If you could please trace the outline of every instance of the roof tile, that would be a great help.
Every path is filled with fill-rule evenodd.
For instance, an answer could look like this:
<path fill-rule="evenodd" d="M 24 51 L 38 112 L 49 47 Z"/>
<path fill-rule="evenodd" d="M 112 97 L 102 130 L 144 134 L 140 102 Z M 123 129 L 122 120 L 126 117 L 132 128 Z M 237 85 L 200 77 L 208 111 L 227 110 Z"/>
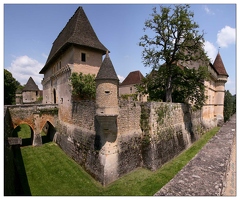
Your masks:
<path fill-rule="evenodd" d="M 134 72 L 130 72 L 128 75 L 120 85 L 120 86 L 127 85 L 137 84 L 141 83 L 141 81 L 143 77 L 142 73 L 139 71 L 132 71 Z"/>
<path fill-rule="evenodd" d="M 78 7 L 78 8 L 74 14 L 63 29 L 59 34 L 54 42 L 46 63 L 42 70 L 41 69 L 40 73 L 45 73 L 43 72 L 47 69 L 48 65 L 54 58 L 58 53 L 66 47 L 71 44 L 74 44 L 92 48 L 103 52 L 103 56 L 107 50 L 107 48 L 100 42 L 89 21 L 82 7 Z"/>
<path fill-rule="evenodd" d="M 115 80 L 119 80 L 116 73 L 112 63 L 108 54 L 108 51 L 103 61 L 98 73 L 96 77 L 96 80 L 105 79 Z"/>
<path fill-rule="evenodd" d="M 221 57 L 219 53 L 218 53 L 215 60 L 213 64 L 213 66 L 219 75 L 224 75 L 228 76 L 228 75 L 225 68 Z"/>
<path fill-rule="evenodd" d="M 32 78 L 31 76 L 28 81 L 22 91 L 39 91 L 39 88 L 38 87 Z"/>

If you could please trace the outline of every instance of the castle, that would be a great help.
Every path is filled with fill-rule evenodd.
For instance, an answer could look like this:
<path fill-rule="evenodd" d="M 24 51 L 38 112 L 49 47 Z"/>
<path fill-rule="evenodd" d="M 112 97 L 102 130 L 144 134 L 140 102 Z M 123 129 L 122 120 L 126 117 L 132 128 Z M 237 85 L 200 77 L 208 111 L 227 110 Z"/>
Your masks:
<path fill-rule="evenodd" d="M 38 86 L 37 86 L 32 77 L 30 77 L 27 82 L 25 86 L 24 86 L 22 90 L 18 89 L 17 88 L 16 95 L 16 105 L 25 104 L 29 104 L 38 103 L 42 101 L 40 100 L 42 96 L 42 90 L 39 90 Z"/>
<path fill-rule="evenodd" d="M 209 97 L 206 103 L 201 111 L 192 111 L 188 105 L 177 103 L 149 102 L 119 100 L 119 81 L 107 49 L 99 40 L 90 23 L 82 7 L 79 7 L 55 40 L 45 65 L 40 72 L 44 77 L 42 81 L 43 89 L 43 104 L 58 104 L 58 121 L 55 127 L 55 133 L 53 139 L 66 153 L 84 168 L 87 172 L 104 185 L 109 184 L 123 175 L 139 167 L 145 167 L 152 170 L 155 170 L 179 153 L 191 145 L 191 143 L 199 138 L 203 132 L 203 127 L 213 127 L 220 123 L 223 119 L 224 88 L 228 76 L 221 59 L 220 54 L 218 54 L 214 63 L 208 65 L 211 76 L 211 80 L 205 82 L 206 89 L 206 93 Z M 69 79 L 73 72 L 81 72 L 84 74 L 96 74 L 96 101 L 87 100 L 75 101 L 72 96 L 72 90 Z"/>

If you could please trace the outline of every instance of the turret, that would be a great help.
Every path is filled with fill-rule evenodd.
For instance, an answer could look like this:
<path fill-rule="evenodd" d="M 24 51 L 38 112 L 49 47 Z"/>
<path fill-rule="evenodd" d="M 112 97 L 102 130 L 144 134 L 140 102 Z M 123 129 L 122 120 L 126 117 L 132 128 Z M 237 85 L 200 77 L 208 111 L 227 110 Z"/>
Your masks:
<path fill-rule="evenodd" d="M 118 96 L 119 84 L 119 80 L 109 56 L 107 52 L 99 71 L 95 80 L 96 82 L 96 115 L 99 116 L 116 116 L 119 114 L 118 105 Z"/>
<path fill-rule="evenodd" d="M 213 67 L 216 69 L 217 73 L 216 87 L 215 102 L 214 114 L 217 120 L 218 125 L 221 125 L 223 121 L 224 117 L 223 115 L 224 107 L 224 101 L 225 87 L 225 83 L 226 83 L 228 78 L 228 74 L 227 73 L 220 55 L 219 52 L 218 53 L 215 60 L 213 64 Z"/>
<path fill-rule="evenodd" d="M 119 79 L 118 78 L 111 61 L 107 52 L 95 80 L 96 82 L 96 117 L 97 121 L 96 126 L 97 134 L 99 139 L 98 143 L 99 153 L 100 162 L 103 167 L 103 179 L 101 180 L 103 185 L 106 185 L 118 178 L 118 157 L 117 126 L 117 118 L 119 113 L 118 100 Z"/>

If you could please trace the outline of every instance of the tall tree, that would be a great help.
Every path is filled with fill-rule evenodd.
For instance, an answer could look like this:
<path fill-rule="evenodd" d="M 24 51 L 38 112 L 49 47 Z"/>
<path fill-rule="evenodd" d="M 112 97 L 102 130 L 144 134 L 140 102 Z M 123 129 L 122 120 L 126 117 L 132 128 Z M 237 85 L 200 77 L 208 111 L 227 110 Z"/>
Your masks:
<path fill-rule="evenodd" d="M 11 105 L 15 103 L 15 94 L 17 89 L 20 85 L 20 83 L 12 76 L 11 72 L 7 71 L 9 70 L 4 69 L 4 105 Z"/>
<path fill-rule="evenodd" d="M 226 92 L 225 90 L 224 101 L 224 122 L 225 122 L 230 119 L 230 118 L 234 113 L 234 99 L 232 95 L 228 89 Z"/>
<path fill-rule="evenodd" d="M 191 62 L 201 61 L 203 66 L 209 62 L 205 52 L 202 47 L 204 42 L 204 33 L 200 34 L 198 30 L 199 26 L 196 22 L 193 21 L 194 13 L 189 11 L 190 5 L 175 5 L 173 9 L 170 5 L 169 7 L 160 6 L 160 11 L 158 14 L 157 7 L 153 8 L 153 12 L 150 19 L 146 20 L 144 30 L 145 32 L 150 31 L 149 33 L 141 37 L 139 45 L 144 48 L 142 54 L 143 62 L 145 66 L 150 66 L 154 70 L 159 71 L 161 63 L 164 63 L 165 69 L 164 71 L 165 75 L 163 80 L 164 84 L 165 102 L 172 102 L 172 94 L 177 86 L 174 86 L 174 78 L 176 79 L 179 66 L 184 68 L 191 64 Z"/>

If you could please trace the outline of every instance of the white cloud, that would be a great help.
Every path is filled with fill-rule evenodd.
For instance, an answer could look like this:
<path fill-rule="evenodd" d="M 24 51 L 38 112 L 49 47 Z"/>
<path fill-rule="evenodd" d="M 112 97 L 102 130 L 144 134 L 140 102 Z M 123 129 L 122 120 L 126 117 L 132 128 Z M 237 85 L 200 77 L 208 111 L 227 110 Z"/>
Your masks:
<path fill-rule="evenodd" d="M 211 62 L 214 62 L 215 59 L 217 54 L 217 50 L 215 46 L 210 42 L 209 41 L 205 41 L 204 44 L 204 49 L 210 59 Z"/>
<path fill-rule="evenodd" d="M 216 14 L 205 5 L 204 8 L 205 12 L 210 15 L 212 15 Z"/>
<path fill-rule="evenodd" d="M 22 85 L 26 84 L 29 78 L 32 77 L 35 82 L 38 86 L 40 90 L 42 89 L 42 85 L 41 82 L 43 78 L 43 74 L 39 74 L 40 70 L 43 68 L 44 64 L 40 63 L 36 60 L 29 57 L 25 55 L 25 56 L 16 57 L 11 63 L 11 66 L 7 68 L 12 74 L 15 79 Z"/>
<path fill-rule="evenodd" d="M 220 30 L 217 35 L 217 44 L 221 47 L 226 47 L 231 44 L 234 44 L 235 42 L 236 32 L 235 28 L 232 28 L 228 26 L 226 26 Z"/>
<path fill-rule="evenodd" d="M 119 75 L 117 75 L 120 81 L 120 82 L 124 82 L 123 81 L 125 78 L 123 76 Z"/>

